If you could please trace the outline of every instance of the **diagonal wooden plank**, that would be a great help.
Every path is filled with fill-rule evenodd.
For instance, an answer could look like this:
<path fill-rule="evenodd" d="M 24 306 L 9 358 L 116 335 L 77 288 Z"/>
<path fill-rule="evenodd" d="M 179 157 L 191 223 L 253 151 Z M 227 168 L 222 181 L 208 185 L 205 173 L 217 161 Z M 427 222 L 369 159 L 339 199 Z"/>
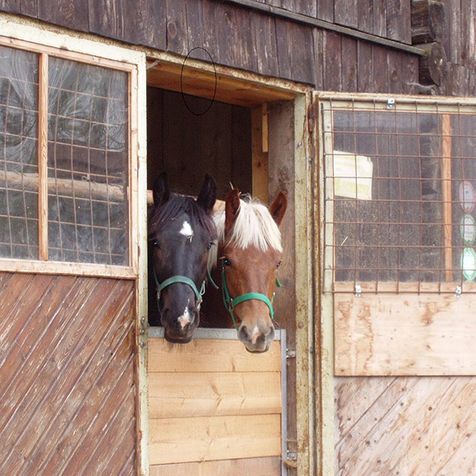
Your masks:
<path fill-rule="evenodd" d="M 38 468 L 41 462 L 50 451 L 57 450 L 57 441 L 61 440 L 61 435 L 79 410 L 90 393 L 98 377 L 107 368 L 112 356 L 116 356 L 116 351 L 133 327 L 133 303 L 132 296 L 133 288 L 129 282 L 127 286 L 117 286 L 115 292 L 110 294 L 110 304 L 106 312 L 100 312 L 101 321 L 94 324 L 97 330 L 89 348 L 92 352 L 82 352 L 86 355 L 76 356 L 63 374 L 58 385 L 50 390 L 52 395 L 47 401 L 47 405 L 43 405 L 37 412 L 41 414 L 41 421 L 35 423 L 35 415 L 32 416 L 30 426 L 34 425 L 38 432 L 30 432 L 27 439 L 19 440 L 28 459 L 28 466 L 24 467 L 27 473 L 34 468 Z M 73 386 L 68 390 L 71 381 Z M 123 312 L 126 307 L 128 312 Z"/>
<path fill-rule="evenodd" d="M 17 457 L 22 462 L 28 449 L 21 444 L 21 438 L 27 433 L 29 428 L 34 428 L 35 432 L 41 433 L 41 429 L 48 422 L 43 413 L 50 413 L 54 408 L 54 402 L 50 403 L 49 399 L 60 398 L 68 390 L 61 387 L 64 374 L 67 382 L 74 380 L 81 368 L 82 361 L 90 348 L 95 345 L 98 333 L 94 331 L 94 320 L 89 317 L 95 312 L 100 316 L 108 300 L 113 293 L 114 281 L 104 281 L 96 285 L 97 292 L 94 299 L 90 298 L 82 307 L 79 313 L 70 317 L 72 324 L 59 340 L 57 346 L 50 350 L 48 357 L 41 367 L 37 369 L 30 386 L 10 416 L 10 418 L 3 429 L 3 434 L 9 443 L 5 448 L 6 450 L 10 445 L 10 451 L 0 450 L 2 461 L 0 468 L 17 467 L 18 463 Z M 71 361 L 78 364 L 70 365 Z M 103 295 L 107 296 L 105 301 Z"/>
<path fill-rule="evenodd" d="M 337 444 L 359 422 L 374 405 L 378 404 L 379 400 L 388 389 L 389 386 L 397 383 L 395 378 L 386 378 L 364 379 L 357 377 L 351 377 L 347 378 L 335 378 L 335 384 L 336 404 L 338 409 L 345 409 L 345 412 L 336 411 L 336 426 L 338 439 Z"/>

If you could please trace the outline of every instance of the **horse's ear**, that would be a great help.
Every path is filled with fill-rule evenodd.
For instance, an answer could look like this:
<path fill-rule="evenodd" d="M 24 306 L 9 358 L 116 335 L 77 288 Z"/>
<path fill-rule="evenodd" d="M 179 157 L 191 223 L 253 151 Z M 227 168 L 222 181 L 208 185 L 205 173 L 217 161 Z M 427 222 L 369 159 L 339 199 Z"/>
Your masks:
<path fill-rule="evenodd" d="M 240 191 L 236 188 L 229 191 L 226 196 L 225 201 L 225 236 L 229 235 L 229 234 L 233 228 L 235 220 L 239 210 L 240 206 Z"/>
<path fill-rule="evenodd" d="M 275 221 L 279 226 L 283 218 L 287 208 L 287 197 L 283 192 L 279 192 L 278 194 L 272 203 L 269 208 L 270 213 Z"/>
<path fill-rule="evenodd" d="M 210 175 L 206 174 L 201 190 L 196 201 L 202 207 L 208 212 L 206 213 L 211 213 L 215 204 L 217 191 L 216 183 L 214 179 Z"/>
<path fill-rule="evenodd" d="M 170 189 L 169 191 L 167 176 L 165 172 L 163 172 L 155 179 L 153 189 L 153 193 L 154 207 L 158 207 L 162 205 L 169 200 L 170 196 Z"/>

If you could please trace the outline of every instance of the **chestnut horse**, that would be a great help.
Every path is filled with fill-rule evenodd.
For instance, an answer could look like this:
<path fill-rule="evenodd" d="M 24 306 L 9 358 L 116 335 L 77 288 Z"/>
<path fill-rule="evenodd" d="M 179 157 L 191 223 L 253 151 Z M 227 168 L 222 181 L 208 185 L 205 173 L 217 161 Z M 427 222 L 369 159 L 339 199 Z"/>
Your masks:
<path fill-rule="evenodd" d="M 156 181 L 153 192 L 154 204 L 150 212 L 149 223 L 149 243 L 150 257 L 157 295 L 157 306 L 161 324 L 164 328 L 164 336 L 168 341 L 176 343 L 188 343 L 192 338 L 194 329 L 198 326 L 200 318 L 200 308 L 205 288 L 209 250 L 215 242 L 217 235 L 212 213 L 216 198 L 216 184 L 210 176 L 206 176 L 201 190 L 196 200 L 191 197 L 175 195 L 170 193 L 164 173 Z M 159 324 L 150 319 L 151 324 Z"/>
<path fill-rule="evenodd" d="M 279 193 L 269 208 L 258 201 L 247 197 L 240 198 L 240 191 L 234 188 L 226 196 L 224 211 L 215 213 L 214 218 L 218 234 L 218 245 L 211 250 L 209 267 L 216 267 L 214 272 L 215 280 L 220 285 L 223 303 L 219 306 L 212 302 L 211 289 L 207 299 L 206 326 L 211 327 L 236 327 L 238 333 L 238 337 L 249 352 L 266 352 L 274 338 L 274 315 L 273 298 L 277 281 L 276 273 L 280 264 L 283 250 L 279 228 L 287 207 L 287 199 L 283 193 Z M 225 315 L 217 316 L 217 309 L 226 310 Z"/>

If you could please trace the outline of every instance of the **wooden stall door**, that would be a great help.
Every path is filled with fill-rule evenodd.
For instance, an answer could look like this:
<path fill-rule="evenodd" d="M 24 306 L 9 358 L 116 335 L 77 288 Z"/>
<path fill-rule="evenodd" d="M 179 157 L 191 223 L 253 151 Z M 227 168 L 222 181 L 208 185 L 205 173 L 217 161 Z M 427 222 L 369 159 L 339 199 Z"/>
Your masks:
<path fill-rule="evenodd" d="M 0 342 L 1 348 L 0 371 L 0 475 L 61 474 L 136 474 L 137 463 L 136 407 L 137 403 L 135 325 L 135 282 L 131 280 L 26 274 L 0 273 Z"/>
<path fill-rule="evenodd" d="M 370 103 L 355 97 L 346 103 L 344 98 L 332 98 L 320 104 L 321 136 L 323 143 L 321 194 L 326 225 L 322 234 L 323 246 L 322 341 L 332 358 L 325 357 L 326 378 L 322 388 L 326 423 L 322 444 L 327 455 L 323 474 L 362 476 L 371 474 L 426 475 L 476 474 L 476 425 L 474 415 L 476 408 L 476 354 L 473 349 L 476 326 L 475 262 L 464 262 L 463 256 L 474 254 L 476 236 L 474 223 L 475 195 L 466 191 L 476 188 L 476 156 L 474 149 L 475 107 L 466 108 L 444 100 L 436 105 L 406 98 L 394 98 L 393 104 L 380 97 Z"/>
<path fill-rule="evenodd" d="M 150 440 L 149 445 L 150 475 L 165 476 L 231 476 L 250 474 L 257 476 L 281 475 L 282 427 L 282 355 L 284 342 L 275 341 L 266 354 L 252 354 L 246 351 L 242 343 L 238 341 L 234 330 L 199 330 L 198 334 L 189 345 L 176 345 L 167 343 L 154 327 L 149 334 L 148 376 L 149 390 L 149 424 Z"/>

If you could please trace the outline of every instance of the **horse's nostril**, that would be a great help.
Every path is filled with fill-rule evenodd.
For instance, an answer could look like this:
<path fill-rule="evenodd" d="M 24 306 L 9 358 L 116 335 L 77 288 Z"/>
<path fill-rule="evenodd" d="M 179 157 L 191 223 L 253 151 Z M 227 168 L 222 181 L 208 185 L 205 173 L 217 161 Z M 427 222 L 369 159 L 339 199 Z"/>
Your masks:
<path fill-rule="evenodd" d="M 244 338 L 246 341 L 249 337 L 247 331 L 247 327 L 243 325 L 243 326 L 240 327 L 238 334 L 239 339 L 243 340 Z"/>

